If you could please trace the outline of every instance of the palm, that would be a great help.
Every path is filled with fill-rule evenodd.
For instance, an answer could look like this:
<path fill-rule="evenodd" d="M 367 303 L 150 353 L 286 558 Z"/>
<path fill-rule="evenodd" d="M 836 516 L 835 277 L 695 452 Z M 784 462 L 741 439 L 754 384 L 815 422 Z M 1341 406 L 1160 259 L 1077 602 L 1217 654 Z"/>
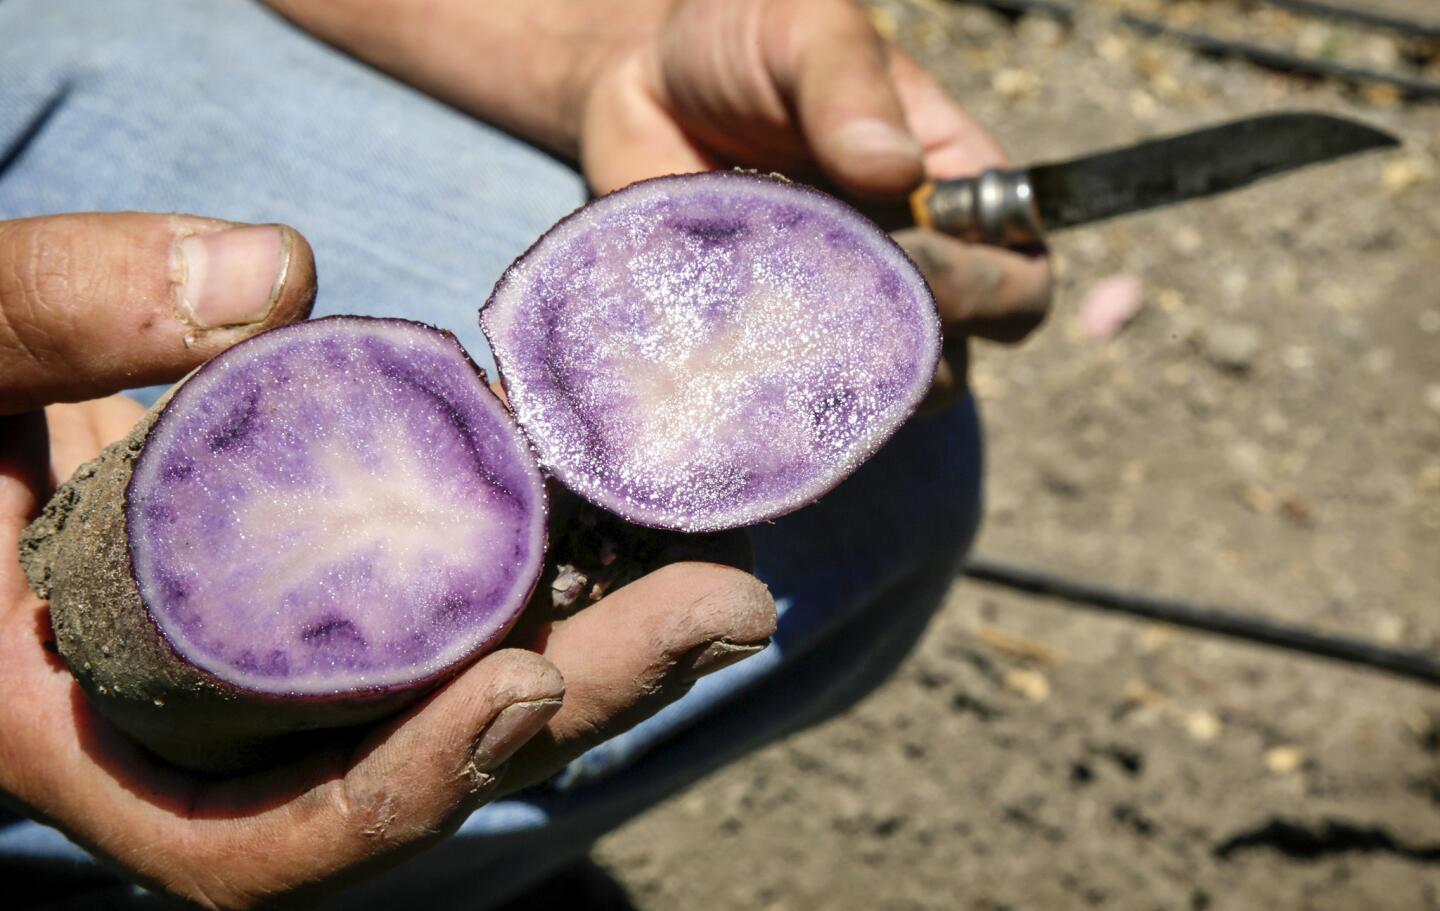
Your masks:
<path fill-rule="evenodd" d="M 94 712 L 53 648 L 46 604 L 31 592 L 16 557 L 19 536 L 51 486 L 127 431 L 141 411 L 132 401 L 113 399 L 49 408 L 48 459 L 46 422 L 33 414 L 0 419 L 0 555 L 0 625 L 0 791 L 59 824 L 83 846 L 118 863 L 150 886 L 214 907 L 248 907 L 276 896 L 300 901 L 341 875 L 386 865 L 417 851 L 456 827 L 469 811 L 502 792 L 543 778 L 593 744 L 616 734 L 684 693 L 692 668 L 685 659 L 712 642 L 728 643 L 746 654 L 768 638 L 774 627 L 774 607 L 760 585 L 739 570 L 709 564 L 675 563 L 642 578 L 525 642 L 536 650 L 505 649 L 486 656 L 407 713 L 367 731 L 334 734 L 292 763 L 239 778 L 215 780 L 182 773 L 151 758 Z M 541 732 L 501 768 L 476 763 L 475 730 L 497 711 L 521 699 L 543 710 Z M 563 684 L 557 666 L 573 682 L 560 705 Z"/>

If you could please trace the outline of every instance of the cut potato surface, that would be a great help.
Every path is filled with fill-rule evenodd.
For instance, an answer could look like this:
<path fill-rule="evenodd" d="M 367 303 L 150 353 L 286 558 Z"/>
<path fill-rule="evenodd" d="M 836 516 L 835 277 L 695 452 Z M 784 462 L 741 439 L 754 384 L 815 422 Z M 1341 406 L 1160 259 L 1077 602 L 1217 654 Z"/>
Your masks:
<path fill-rule="evenodd" d="M 135 581 L 157 628 L 180 657 L 237 688 L 264 693 L 314 695 L 389 689 L 435 678 L 499 639 L 521 611 L 544 558 L 544 487 L 522 435 L 452 336 L 412 322 L 337 317 L 279 329 L 243 343 L 210 362 L 180 388 L 150 432 L 127 489 L 126 516 Z"/>
<path fill-rule="evenodd" d="M 594 201 L 557 225 L 507 271 L 480 316 L 516 416 L 538 451 L 544 468 L 579 495 L 636 523 L 684 531 L 710 531 L 763 522 L 817 499 L 872 455 L 915 409 L 931 381 L 940 351 L 940 326 L 932 296 L 917 269 L 889 237 L 862 215 L 829 196 L 779 179 L 729 171 L 649 180 Z"/>

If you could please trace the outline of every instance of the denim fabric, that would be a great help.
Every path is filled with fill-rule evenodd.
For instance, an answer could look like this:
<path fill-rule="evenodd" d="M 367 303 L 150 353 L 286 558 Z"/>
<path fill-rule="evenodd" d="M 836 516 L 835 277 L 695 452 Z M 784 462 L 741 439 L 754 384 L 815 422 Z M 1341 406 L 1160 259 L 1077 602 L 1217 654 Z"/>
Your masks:
<path fill-rule="evenodd" d="M 552 223 L 585 200 L 584 182 L 567 165 L 352 61 L 255 5 L 227 0 L 6 0 L 0 3 L 0 219 L 89 209 L 183 211 L 243 221 L 284 221 L 302 230 L 314 248 L 321 278 L 317 315 L 343 312 L 411 317 L 451 329 L 486 368 L 493 368 L 475 314 L 504 267 Z M 878 456 L 821 502 L 753 531 L 758 571 L 781 607 L 775 644 L 757 656 L 703 680 L 678 703 L 575 761 L 550 787 L 496 802 L 477 812 L 442 846 L 345 896 L 337 908 L 391 908 L 399 904 L 476 909 L 503 899 L 586 849 L 596 838 L 745 752 L 842 711 L 886 678 L 919 637 L 978 527 L 981 473 L 978 416 L 969 402 L 937 420 L 911 422 Z M 66 890 L 85 894 L 74 907 L 88 907 L 108 875 L 55 829 L 0 816 L 0 867 L 15 884 L 29 877 L 65 905 Z M 105 901 L 148 902 L 139 892 L 114 885 Z"/>

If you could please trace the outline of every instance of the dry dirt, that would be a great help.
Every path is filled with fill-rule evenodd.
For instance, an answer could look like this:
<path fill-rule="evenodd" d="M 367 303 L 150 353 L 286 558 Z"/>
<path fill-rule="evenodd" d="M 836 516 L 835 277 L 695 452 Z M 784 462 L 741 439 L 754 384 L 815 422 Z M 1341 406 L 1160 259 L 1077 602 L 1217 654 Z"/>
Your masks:
<path fill-rule="evenodd" d="M 897 0 L 874 5 L 877 23 L 940 75 L 1000 135 L 1017 161 L 1051 158 L 1264 110 L 1305 107 L 1359 117 L 1403 136 L 1404 150 L 1333 164 L 1224 198 L 1074 231 L 1054 238 L 1059 292 L 1051 323 L 1020 350 L 980 349 L 973 373 L 989 437 L 989 515 L 978 550 L 1089 579 L 1208 602 L 1392 644 L 1440 652 L 1440 107 L 1278 75 L 1240 62 L 1211 60 L 1118 29 L 1092 1 L 1069 31 L 1034 16 L 1014 22 L 972 6 Z M 927 636 L 897 677 L 849 714 L 734 765 L 604 840 L 595 854 L 641 909 L 1292 909 L 1440 909 L 1440 692 L 1398 679 L 958 581 Z M 1100 279 L 1120 273 L 1139 277 L 1144 289 L 1140 314 L 1108 343 L 1084 340 L 1076 316 L 1081 299 Z M 1440 19 L 1433 0 L 1386 0 L 1385 8 Z"/>

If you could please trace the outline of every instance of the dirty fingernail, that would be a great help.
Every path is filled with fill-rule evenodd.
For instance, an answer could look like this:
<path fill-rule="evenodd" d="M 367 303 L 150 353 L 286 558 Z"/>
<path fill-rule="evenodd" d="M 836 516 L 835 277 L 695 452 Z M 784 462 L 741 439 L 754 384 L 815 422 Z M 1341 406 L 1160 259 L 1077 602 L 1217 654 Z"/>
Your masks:
<path fill-rule="evenodd" d="M 178 242 L 175 249 L 175 261 L 177 306 L 183 319 L 201 328 L 216 328 L 254 324 L 264 319 L 283 291 L 294 237 L 286 227 L 275 225 L 255 225 L 230 228 L 209 234 L 188 236 Z"/>
<path fill-rule="evenodd" d="M 908 133 L 885 121 L 869 118 L 850 121 L 835 133 L 835 141 L 844 154 L 867 159 L 902 159 L 910 161 L 919 161 L 922 151 L 918 142 Z"/>
<path fill-rule="evenodd" d="M 540 731 L 561 707 L 561 699 L 547 699 L 513 704 L 499 713 L 482 735 L 474 750 L 474 765 L 481 770 L 492 770 L 510 759 L 516 751 Z"/>
<path fill-rule="evenodd" d="M 769 643 L 735 643 L 722 640 L 717 640 L 687 654 L 678 664 L 675 671 L 676 679 L 682 683 L 688 683 L 737 663 L 764 650 Z"/>

